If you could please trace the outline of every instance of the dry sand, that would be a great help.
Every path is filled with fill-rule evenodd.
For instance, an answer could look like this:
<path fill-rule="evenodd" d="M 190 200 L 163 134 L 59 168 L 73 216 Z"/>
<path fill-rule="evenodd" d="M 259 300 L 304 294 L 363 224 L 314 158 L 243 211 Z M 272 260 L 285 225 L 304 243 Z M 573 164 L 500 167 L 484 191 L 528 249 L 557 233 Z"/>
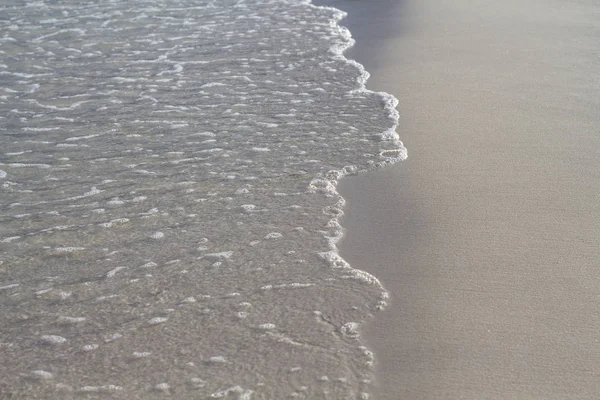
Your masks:
<path fill-rule="evenodd" d="M 450 0 L 364 1 L 334 0 L 329 3 L 351 13 L 346 23 L 359 43 L 349 54 L 371 71 L 370 89 L 388 91 L 398 97 L 401 120 L 398 132 L 409 151 L 409 160 L 392 167 L 342 181 L 339 189 L 348 202 L 344 224 L 347 231 L 341 246 L 342 255 L 354 266 L 375 274 L 392 294 L 392 304 L 364 327 L 364 336 L 377 357 L 378 399 L 597 399 L 600 394 L 600 54 L 600 4 L 593 0 L 564 1 L 554 0 Z"/>

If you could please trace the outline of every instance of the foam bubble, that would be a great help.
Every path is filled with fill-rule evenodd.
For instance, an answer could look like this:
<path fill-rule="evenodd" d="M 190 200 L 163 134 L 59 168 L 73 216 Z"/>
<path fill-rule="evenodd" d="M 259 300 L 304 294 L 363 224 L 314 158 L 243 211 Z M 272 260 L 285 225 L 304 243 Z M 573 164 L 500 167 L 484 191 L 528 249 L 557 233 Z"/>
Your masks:
<path fill-rule="evenodd" d="M 95 350 L 99 348 L 99 345 L 97 344 L 86 344 L 88 345 L 84 345 L 83 348 L 82 348 L 84 352 L 89 352 Z"/>
<path fill-rule="evenodd" d="M 165 234 L 162 232 L 158 231 L 154 233 L 150 236 L 153 239 L 160 239 L 164 238 Z"/>
<path fill-rule="evenodd" d="M 349 337 L 356 338 L 360 335 L 359 334 L 358 330 L 359 324 L 355 322 L 348 322 L 340 327 L 340 331 L 343 335 Z"/>
<path fill-rule="evenodd" d="M 148 262 L 140 266 L 140 268 L 152 268 L 158 266 L 156 265 L 159 265 L 154 262 L 150 261 L 151 262 Z"/>
<path fill-rule="evenodd" d="M 60 291 L 59 291 L 58 295 L 61 300 L 65 300 L 71 297 L 72 296 L 72 292 Z"/>
<path fill-rule="evenodd" d="M 240 206 L 244 211 L 249 212 L 253 211 L 256 207 L 255 205 L 251 204 L 245 204 Z"/>

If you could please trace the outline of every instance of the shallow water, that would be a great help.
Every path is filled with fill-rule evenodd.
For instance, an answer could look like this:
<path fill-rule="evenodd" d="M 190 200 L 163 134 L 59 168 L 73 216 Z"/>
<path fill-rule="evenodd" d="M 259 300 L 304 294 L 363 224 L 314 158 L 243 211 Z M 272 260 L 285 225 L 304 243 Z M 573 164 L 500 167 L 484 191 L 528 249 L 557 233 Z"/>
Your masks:
<path fill-rule="evenodd" d="M 398 117 L 392 96 L 365 90 L 366 71 L 340 54 L 353 43 L 348 31 L 336 25 L 343 12 L 292 0 L 221 1 L 42 1 L 27 3 L 9 0 L 0 7 L 0 215 L 0 396 L 58 398 L 108 396 L 114 398 L 158 398 L 169 394 L 181 398 L 367 398 L 373 356 L 358 338 L 358 324 L 385 303 L 386 293 L 375 277 L 352 268 L 338 257 L 335 244 L 343 232 L 338 221 L 343 201 L 334 188 L 339 177 L 402 159 L 406 154 L 394 131 Z"/>

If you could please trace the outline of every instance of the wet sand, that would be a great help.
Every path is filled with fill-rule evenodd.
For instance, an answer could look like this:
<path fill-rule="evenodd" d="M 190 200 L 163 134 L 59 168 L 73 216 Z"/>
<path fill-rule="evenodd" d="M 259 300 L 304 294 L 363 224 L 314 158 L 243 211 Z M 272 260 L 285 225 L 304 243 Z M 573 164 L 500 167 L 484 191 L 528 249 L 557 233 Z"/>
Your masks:
<path fill-rule="evenodd" d="M 358 44 L 348 55 L 360 61 L 372 75 L 368 88 L 392 93 L 399 99 L 400 123 L 398 132 L 408 150 L 409 159 L 390 168 L 343 180 L 338 188 L 348 202 L 343 223 L 347 233 L 340 246 L 342 255 L 354 266 L 374 273 L 391 293 L 391 305 L 363 327 L 363 335 L 377 356 L 377 399 L 593 399 L 600 393 L 600 111 L 600 62 L 598 48 L 600 5 L 592 0 L 565 2 L 550 0 L 509 1 L 423 0 L 361 2 L 334 0 L 328 3 L 350 12 L 346 22 Z"/>

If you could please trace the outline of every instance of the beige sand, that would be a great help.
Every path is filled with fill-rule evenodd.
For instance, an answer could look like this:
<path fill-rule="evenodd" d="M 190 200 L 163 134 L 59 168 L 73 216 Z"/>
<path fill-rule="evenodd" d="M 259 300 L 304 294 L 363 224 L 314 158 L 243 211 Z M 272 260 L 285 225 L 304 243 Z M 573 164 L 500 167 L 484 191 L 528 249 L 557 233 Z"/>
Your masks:
<path fill-rule="evenodd" d="M 600 45 L 600 5 L 593 0 L 568 1 L 550 0 L 410 0 L 383 14 L 380 7 L 390 7 L 391 1 L 370 2 L 372 6 L 338 0 L 334 5 L 351 12 L 347 23 L 359 45 L 350 53 L 373 74 L 368 87 L 397 95 L 401 120 L 398 131 L 409 152 L 409 160 L 389 168 L 342 181 L 340 191 L 349 201 L 344 225 L 348 231 L 341 245 L 342 255 L 355 266 L 376 274 L 391 293 L 393 303 L 364 328 L 364 334 L 378 361 L 378 399 L 597 399 L 600 394 Z"/>

